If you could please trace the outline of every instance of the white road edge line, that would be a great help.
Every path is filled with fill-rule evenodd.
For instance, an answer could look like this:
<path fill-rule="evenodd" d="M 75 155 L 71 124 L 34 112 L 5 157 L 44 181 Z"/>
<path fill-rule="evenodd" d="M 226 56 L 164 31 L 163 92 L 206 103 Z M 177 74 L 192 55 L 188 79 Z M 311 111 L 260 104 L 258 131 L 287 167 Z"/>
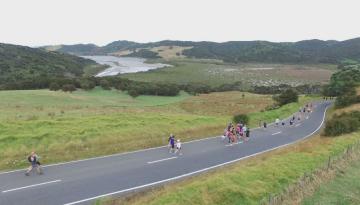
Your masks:
<path fill-rule="evenodd" d="M 297 124 L 294 126 L 297 127 L 301 125 L 301 123 Z"/>
<path fill-rule="evenodd" d="M 55 181 L 51 181 L 37 184 L 26 186 L 12 189 L 3 191 L 1 192 L 4 193 L 15 191 L 24 189 L 29 188 L 35 187 L 48 184 L 54 183 L 61 182 L 61 180 L 53 180 Z"/>
<path fill-rule="evenodd" d="M 78 204 L 84 202 L 90 201 L 96 199 L 105 197 L 130 191 L 131 191 L 152 186 L 179 179 L 186 177 L 212 169 L 219 167 L 239 161 L 245 159 L 265 153 L 271 151 L 290 145 L 294 144 L 307 138 L 311 136 L 319 130 L 322 126 L 325 120 L 325 118 L 326 112 L 329 107 L 330 106 L 327 106 L 323 114 L 323 118 L 321 123 L 318 128 L 308 135 L 303 138 L 297 140 L 293 142 L 276 147 L 269 149 L 240 158 L 227 162 L 213 166 L 196 171 L 185 174 L 178 176 L 162 180 L 147 184 L 122 190 L 105 194 L 77 201 L 64 204 L 65 205 L 71 205 Z"/>
<path fill-rule="evenodd" d="M 132 151 L 119 153 L 108 155 L 90 158 L 84 159 L 58 163 L 46 165 L 41 167 L 49 167 L 63 165 L 70 164 L 87 161 L 93 160 L 100 159 L 117 156 L 121 156 L 123 155 L 137 153 L 152 150 L 163 148 L 167 147 L 167 145 L 163 145 L 165 146 L 161 146 L 155 147 L 139 150 Z M 213 137 L 209 137 L 185 142 L 182 143 L 184 144 L 201 141 L 211 139 L 221 137 L 219 136 L 211 136 Z M 0 172 L 0 175 L 5 174 L 7 174 L 17 172 L 24 171 L 27 169 L 18 169 L 20 170 L 16 170 L 4 172 Z M 262 127 L 255 127 L 257 128 L 253 128 L 252 130 L 262 129 Z M 268 124 L 268 126 L 271 126 L 275 122 Z M 284 120 L 291 118 L 289 117 L 285 119 Z"/>
<path fill-rule="evenodd" d="M 151 164 L 155 163 L 169 160 L 177 158 L 176 156 L 168 158 L 152 161 L 146 163 Z"/>
<path fill-rule="evenodd" d="M 276 135 L 281 133 L 281 131 L 277 132 L 272 134 L 272 135 Z"/>

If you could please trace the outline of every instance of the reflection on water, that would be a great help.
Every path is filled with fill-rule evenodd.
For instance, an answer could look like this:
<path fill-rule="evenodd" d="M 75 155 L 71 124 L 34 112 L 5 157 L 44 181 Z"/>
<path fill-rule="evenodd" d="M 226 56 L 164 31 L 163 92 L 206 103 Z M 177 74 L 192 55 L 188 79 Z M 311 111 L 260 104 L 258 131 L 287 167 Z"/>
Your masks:
<path fill-rule="evenodd" d="M 103 71 L 97 74 L 96 77 L 113 76 L 118 74 L 127 73 L 132 73 L 151 70 L 152 69 L 162 68 L 163 67 L 170 66 L 172 65 L 163 64 L 159 63 L 153 64 L 144 63 L 146 59 L 140 58 L 126 57 L 104 56 L 81 56 L 81 57 L 93 60 L 100 64 L 103 64 L 111 66 L 110 67 Z"/>

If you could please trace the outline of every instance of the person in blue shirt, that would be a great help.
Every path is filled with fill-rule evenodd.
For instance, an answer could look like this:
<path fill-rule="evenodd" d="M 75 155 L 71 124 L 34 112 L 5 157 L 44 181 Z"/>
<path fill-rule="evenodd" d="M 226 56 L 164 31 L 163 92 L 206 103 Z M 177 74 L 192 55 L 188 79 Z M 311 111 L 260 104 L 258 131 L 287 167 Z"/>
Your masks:
<path fill-rule="evenodd" d="M 168 143 L 169 149 L 169 153 L 173 153 L 175 150 L 175 136 L 172 134 L 170 134 L 170 136 L 168 140 L 169 145 Z"/>

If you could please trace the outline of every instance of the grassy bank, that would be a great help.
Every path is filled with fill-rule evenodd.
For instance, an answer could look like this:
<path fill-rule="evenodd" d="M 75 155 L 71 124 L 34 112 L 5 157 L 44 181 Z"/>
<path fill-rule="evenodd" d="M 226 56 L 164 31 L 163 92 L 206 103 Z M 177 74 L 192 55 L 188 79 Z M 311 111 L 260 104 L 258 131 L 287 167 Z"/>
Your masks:
<path fill-rule="evenodd" d="M 174 133 L 184 141 L 222 134 L 221 133 L 233 114 L 242 113 L 249 113 L 254 119 L 252 123 L 255 127 L 257 119 L 267 119 L 273 121 L 276 117 L 287 116 L 296 111 L 301 104 L 314 98 L 301 97 L 300 103 L 290 104 L 277 110 L 261 112 L 265 107 L 273 103 L 271 96 L 266 96 L 247 93 L 235 92 L 214 93 L 206 95 L 190 96 L 185 93 L 175 97 L 141 96 L 135 99 L 130 97 L 125 93 L 117 91 L 105 91 L 101 89 L 96 89 L 92 91 L 77 91 L 73 93 L 53 92 L 45 90 L 13 91 L 0 91 L 0 113 L 0 148 L 2 152 L 0 156 L 0 169 L 4 170 L 27 166 L 26 157 L 31 150 L 36 150 L 41 156 L 44 164 L 122 152 L 157 146 L 166 144 L 166 139 L 170 132 Z"/>
<path fill-rule="evenodd" d="M 327 183 L 322 184 L 317 190 L 311 197 L 305 198 L 302 203 L 303 205 L 326 204 L 356 205 L 360 203 L 360 160 L 358 160 L 351 164 L 351 166 L 345 169 L 338 173 L 336 178 Z"/>

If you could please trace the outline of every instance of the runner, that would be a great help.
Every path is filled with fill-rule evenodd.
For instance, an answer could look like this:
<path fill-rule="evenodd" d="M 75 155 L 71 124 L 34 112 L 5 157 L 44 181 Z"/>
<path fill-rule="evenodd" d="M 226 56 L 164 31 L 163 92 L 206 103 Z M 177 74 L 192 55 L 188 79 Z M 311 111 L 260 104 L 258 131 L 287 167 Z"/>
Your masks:
<path fill-rule="evenodd" d="M 34 151 L 28 156 L 28 160 L 31 164 L 31 165 L 28 169 L 25 174 L 27 176 L 29 176 L 31 171 L 35 168 L 37 172 L 39 175 L 43 174 L 41 167 L 41 165 L 39 161 L 38 161 L 40 157 L 38 157 Z"/>
<path fill-rule="evenodd" d="M 275 125 L 278 126 L 280 121 L 278 118 L 275 120 Z"/>
<path fill-rule="evenodd" d="M 221 137 L 221 141 L 224 142 L 225 142 L 225 140 L 227 136 L 227 129 L 224 129 L 224 132 L 222 136 Z"/>
<path fill-rule="evenodd" d="M 267 128 L 267 123 L 265 121 L 263 124 L 264 129 L 265 128 Z"/>
<path fill-rule="evenodd" d="M 176 145 L 176 149 L 175 154 L 179 153 L 179 155 L 182 155 L 181 148 L 181 143 L 180 139 L 178 139 Z"/>
<path fill-rule="evenodd" d="M 169 153 L 173 153 L 175 149 L 175 136 L 172 134 L 170 134 L 170 136 L 168 140 L 169 145 L 168 143 L 169 149 Z"/>
<path fill-rule="evenodd" d="M 246 133 L 245 131 L 246 137 L 246 141 L 248 141 L 250 136 L 250 128 L 247 128 Z"/>
<path fill-rule="evenodd" d="M 294 121 L 292 118 L 290 121 L 290 125 L 293 125 Z"/>
<path fill-rule="evenodd" d="M 249 129 L 249 127 L 248 129 L 246 125 L 244 125 L 243 128 L 243 134 L 244 138 L 243 141 L 247 141 L 247 137 L 248 139 L 247 134 L 247 133 Z"/>

